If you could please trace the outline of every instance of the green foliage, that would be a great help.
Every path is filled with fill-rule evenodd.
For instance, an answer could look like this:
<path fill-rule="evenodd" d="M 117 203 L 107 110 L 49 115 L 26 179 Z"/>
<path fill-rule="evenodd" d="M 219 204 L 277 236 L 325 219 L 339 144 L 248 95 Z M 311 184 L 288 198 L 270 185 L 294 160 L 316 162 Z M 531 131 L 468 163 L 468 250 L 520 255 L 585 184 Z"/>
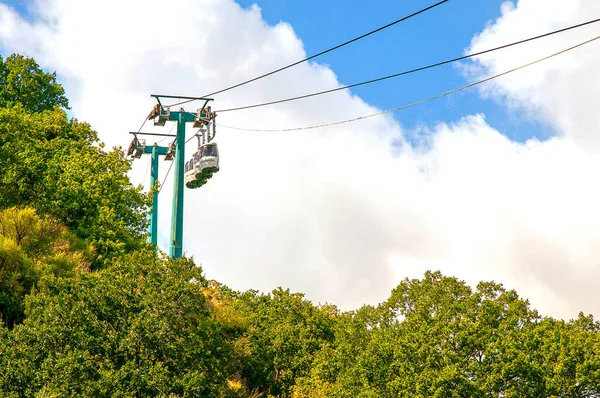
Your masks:
<path fill-rule="evenodd" d="M 69 235 L 64 227 L 50 216 L 39 217 L 32 208 L 21 209 L 12 208 L 0 211 L 0 311 L 1 319 L 10 327 L 24 320 L 24 300 L 42 276 L 51 274 L 57 277 L 73 277 L 79 272 L 87 270 L 89 265 L 83 252 L 76 248 L 79 244 L 76 239 Z"/>
<path fill-rule="evenodd" d="M 551 319 L 543 319 L 512 291 L 507 291 L 495 283 L 481 283 L 474 292 L 468 286 L 454 278 L 443 277 L 440 273 L 427 273 L 423 280 L 405 280 L 393 292 L 390 299 L 375 309 L 367 307 L 340 322 L 336 335 L 335 345 L 320 352 L 309 378 L 300 379 L 296 388 L 297 396 L 364 397 L 466 397 L 596 396 L 600 393 L 600 361 L 597 325 L 588 317 L 569 324 Z"/>
<path fill-rule="evenodd" d="M 96 254 L 93 267 L 100 267 L 106 260 L 143 247 L 146 231 L 148 198 L 141 193 L 141 188 L 132 186 L 126 174 L 130 169 L 130 164 L 121 150 L 117 149 L 107 152 L 93 145 L 97 138 L 89 126 L 74 120 L 69 121 L 63 111 L 55 110 L 32 114 L 18 107 L 0 109 L 0 208 L 17 205 L 33 207 L 44 213 L 53 215 L 70 228 L 73 232 L 93 246 Z"/>
<path fill-rule="evenodd" d="M 235 340 L 237 357 L 238 372 L 246 387 L 251 391 L 260 391 L 271 396 L 286 397 L 291 396 L 291 391 L 296 379 L 308 373 L 315 355 L 326 342 L 333 339 L 334 313 L 329 309 L 315 307 L 300 294 L 292 294 L 288 290 L 276 289 L 269 295 L 264 295 L 254 291 L 245 292 L 236 296 L 231 305 L 238 317 L 230 315 L 229 319 L 234 319 L 236 324 L 242 331 Z M 243 325 L 238 321 L 239 317 L 244 319 Z"/>
<path fill-rule="evenodd" d="M 207 306 L 201 289 L 203 280 L 200 269 L 188 260 L 171 261 L 158 259 L 153 253 L 135 253 L 101 271 L 81 275 L 75 278 L 45 278 L 40 284 L 36 293 L 26 299 L 27 317 L 23 325 L 17 326 L 3 342 L 12 348 L 1 353 L 0 364 L 3 374 L 0 390 L 3 394 L 16 393 L 20 396 L 31 397 L 41 394 L 54 394 L 58 396 L 89 396 L 100 397 L 123 396 L 167 396 L 171 394 L 183 397 L 224 396 L 228 393 L 227 382 L 230 347 L 223 337 L 222 328 Z"/>
<path fill-rule="evenodd" d="M 24 57 L 20 55 L 13 54 L 4 60 L 0 55 L 0 107 L 6 107 L 17 104 L 21 104 L 25 109 L 31 112 L 40 112 L 46 110 L 52 110 L 56 107 L 68 108 L 68 101 L 64 94 L 64 90 L 61 85 L 56 82 L 56 73 L 45 73 L 33 59 Z"/>
<path fill-rule="evenodd" d="M 0 313 L 4 322 L 11 327 L 14 323 L 23 321 L 24 315 L 24 297 L 30 291 L 37 279 L 37 274 L 31 261 L 24 252 L 14 241 L 3 236 L 0 236 Z"/>
<path fill-rule="evenodd" d="M 15 206 L 30 206 L 44 213 L 53 215 L 93 246 L 96 256 L 93 263 L 93 268 L 101 267 L 107 260 L 144 246 L 144 237 L 146 233 L 148 198 L 142 195 L 140 187 L 133 187 L 126 175 L 131 166 L 120 149 L 104 152 L 102 143 L 98 146 L 98 137 L 88 124 L 68 119 L 66 113 L 60 107 L 69 108 L 61 85 L 56 82 L 56 74 L 44 73 L 34 60 L 17 55 L 13 55 L 4 60 L 0 56 L 0 208 Z"/>

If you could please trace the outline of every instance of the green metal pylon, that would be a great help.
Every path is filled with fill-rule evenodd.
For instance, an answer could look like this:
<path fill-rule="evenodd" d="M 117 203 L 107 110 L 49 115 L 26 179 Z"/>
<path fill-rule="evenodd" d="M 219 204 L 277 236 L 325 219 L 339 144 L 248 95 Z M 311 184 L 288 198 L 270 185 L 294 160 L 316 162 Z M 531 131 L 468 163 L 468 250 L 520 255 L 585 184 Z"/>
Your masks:
<path fill-rule="evenodd" d="M 170 250 L 170 256 L 175 259 L 180 258 L 183 252 L 183 225 L 184 217 L 183 213 L 184 209 L 184 187 L 185 146 L 186 123 L 195 121 L 195 115 L 182 110 L 180 112 L 170 112 L 170 121 L 177 121 L 177 131 L 175 157 L 174 183 L 172 213 L 171 239 Z"/>
<path fill-rule="evenodd" d="M 149 239 L 151 244 L 156 248 L 157 244 L 158 224 L 158 166 L 159 168 L 158 162 L 159 158 L 158 153 L 158 146 L 154 145 L 152 149 L 151 170 L 150 189 L 154 189 L 153 194 L 152 207 L 150 227 L 150 235 Z"/>
<path fill-rule="evenodd" d="M 159 146 L 156 144 L 151 147 L 145 147 L 144 153 L 152 155 L 151 164 L 150 189 L 154 189 L 152 204 L 152 210 L 150 215 L 149 238 L 149 242 L 156 248 L 158 244 L 158 187 L 159 165 L 158 163 L 160 155 L 167 155 L 169 148 Z"/>
<path fill-rule="evenodd" d="M 185 113 L 181 112 L 174 112 L 171 114 L 177 118 L 177 129 L 176 148 L 174 178 L 174 187 L 173 194 L 172 215 L 171 238 L 170 255 L 173 259 L 181 258 L 183 249 L 183 226 L 184 192 L 184 175 L 185 153 L 185 140 L 186 122 Z"/>

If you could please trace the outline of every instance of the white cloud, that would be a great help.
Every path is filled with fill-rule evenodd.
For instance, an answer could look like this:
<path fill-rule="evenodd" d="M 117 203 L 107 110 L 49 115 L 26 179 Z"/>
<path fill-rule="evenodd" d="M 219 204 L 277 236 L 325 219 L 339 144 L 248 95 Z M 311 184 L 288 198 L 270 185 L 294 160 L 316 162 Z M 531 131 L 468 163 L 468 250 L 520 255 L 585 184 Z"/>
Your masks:
<path fill-rule="evenodd" d="M 497 80 L 483 89 L 486 94 L 504 97 L 509 105 L 525 109 L 530 116 L 553 125 L 559 134 L 572 136 L 582 145 L 595 151 L 600 150 L 600 136 L 597 132 L 600 116 L 596 110 L 600 83 L 593 75 L 600 67 L 600 41 L 596 41 L 570 52 Z M 592 0 L 520 0 L 515 4 L 507 1 L 502 8 L 502 16 L 473 39 L 469 52 L 476 52 L 488 48 L 581 23 L 600 17 L 600 2 Z M 478 57 L 481 74 L 495 74 L 593 38 L 599 35 L 598 24 L 593 24 L 582 28 L 546 38 L 508 49 Z"/>
<path fill-rule="evenodd" d="M 325 129 L 287 133 L 246 133 L 220 128 L 217 136 L 222 156 L 222 170 L 201 190 L 186 192 L 186 251 L 204 266 L 207 275 L 240 289 L 255 288 L 266 290 L 281 285 L 304 292 L 315 301 L 330 301 L 347 308 L 383 300 L 402 277 L 416 277 L 431 268 L 474 282 L 493 279 L 517 290 L 544 313 L 572 318 L 579 310 L 600 313 L 599 297 L 591 284 L 600 277 L 600 269 L 595 251 L 600 245 L 600 191 L 594 183 L 600 164 L 596 151 L 581 147 L 582 139 L 591 139 L 596 113 L 578 110 L 575 103 L 562 104 L 559 93 L 588 109 L 597 108 L 599 89 L 594 83 L 592 71 L 598 60 L 587 49 L 531 72 L 503 79 L 486 93 L 502 96 L 513 105 L 543 111 L 543 119 L 563 134 L 544 142 L 532 140 L 524 144 L 514 143 L 489 126 L 482 115 L 467 116 L 457 123 L 430 126 L 427 145 L 415 148 L 403 143 L 401 128 L 388 116 Z M 32 55 L 47 67 L 58 70 L 71 95 L 75 116 L 92 123 L 109 145 L 128 145 L 127 131 L 136 129 L 153 104 L 148 93 L 204 94 L 305 57 L 302 43 L 287 23 L 270 26 L 263 21 L 258 8 L 243 9 L 230 0 L 177 0 L 165 7 L 161 1 L 84 2 L 73 0 L 52 0 L 35 2 L 38 21 L 31 25 L 0 4 L 0 48 Z M 268 128 L 303 126 L 371 113 L 377 110 L 345 91 L 333 95 L 275 107 L 223 114 L 217 120 L 226 125 Z M 530 0 L 504 7 L 504 16 L 473 41 L 473 50 L 544 31 L 590 15 L 599 8 L 592 1 L 551 2 Z M 215 108 L 224 108 L 334 87 L 339 84 L 333 71 L 313 62 L 216 97 Z M 520 64 L 521 56 L 536 57 L 531 47 L 526 54 L 511 53 L 480 59 L 485 72 Z M 167 184 L 160 199 L 162 242 L 168 240 L 171 184 Z M 147 163 L 138 161 L 132 176 L 141 182 Z M 580 37 L 566 35 L 553 49 Z M 169 163 L 160 161 L 163 176 Z"/>

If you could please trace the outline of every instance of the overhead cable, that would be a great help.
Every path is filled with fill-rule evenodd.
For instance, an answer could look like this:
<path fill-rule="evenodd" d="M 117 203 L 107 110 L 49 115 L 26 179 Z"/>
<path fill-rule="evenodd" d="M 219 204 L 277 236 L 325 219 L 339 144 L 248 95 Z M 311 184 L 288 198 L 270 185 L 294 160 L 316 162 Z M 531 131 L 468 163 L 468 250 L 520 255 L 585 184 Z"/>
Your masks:
<path fill-rule="evenodd" d="M 450 91 L 412 103 L 384 111 L 368 115 L 342 121 L 297 128 L 277 129 L 253 129 L 228 126 L 220 124 L 219 127 L 229 128 L 234 130 L 256 132 L 286 132 L 315 129 L 348 123 L 374 117 L 390 113 L 415 106 L 447 96 L 490 81 L 544 61 L 580 47 L 584 45 L 600 39 L 600 35 L 596 37 L 537 60 L 520 66 L 496 75 L 491 76 L 482 80 L 477 81 Z"/>
<path fill-rule="evenodd" d="M 184 142 L 186 143 L 186 144 L 190 142 L 193 138 L 197 136 L 197 135 L 200 131 L 199 129 L 197 132 Z"/>
<path fill-rule="evenodd" d="M 325 50 L 285 66 L 272 71 L 242 82 L 208 94 L 202 97 L 208 97 L 228 91 L 242 86 L 290 68 L 297 65 L 308 61 L 325 54 L 345 46 L 400 23 L 439 6 L 451 0 L 443 0 L 409 15 L 396 20 L 383 26 L 347 41 Z M 170 106 L 176 106 L 188 103 L 195 100 L 187 100 L 169 105 Z"/>
<path fill-rule="evenodd" d="M 167 138 L 168 138 L 167 136 L 169 136 L 172 132 L 177 124 L 178 123 L 173 123 L 169 131 L 166 136 L 161 139 L 160 141 L 156 142 L 157 144 L 162 142 Z"/>
<path fill-rule="evenodd" d="M 173 160 L 171 163 L 166 175 L 165 176 L 159 188 L 158 193 L 160 193 L 161 192 L 164 185 L 167 179 L 175 161 Z"/>
<path fill-rule="evenodd" d="M 144 118 L 144 120 L 139 129 L 138 128 L 138 133 L 141 132 L 141 131 L 145 125 L 147 121 L 147 118 Z"/>
<path fill-rule="evenodd" d="M 143 182 L 144 181 L 145 181 L 147 176 L 150 169 L 150 168 L 152 161 L 150 158 L 148 162 L 147 161 L 147 166 L 145 171 L 144 174 L 143 181 L 142 181 L 141 185 L 145 184 Z"/>
<path fill-rule="evenodd" d="M 369 84 L 426 70 L 448 64 L 457 62 L 485 54 L 536 40 L 561 33 L 595 23 L 600 22 L 600 18 L 558 30 L 514 42 L 482 51 L 425 66 L 378 78 L 336 88 L 299 96 L 257 104 L 224 109 L 215 111 L 218 113 L 235 111 L 267 106 L 309 98 Z"/>

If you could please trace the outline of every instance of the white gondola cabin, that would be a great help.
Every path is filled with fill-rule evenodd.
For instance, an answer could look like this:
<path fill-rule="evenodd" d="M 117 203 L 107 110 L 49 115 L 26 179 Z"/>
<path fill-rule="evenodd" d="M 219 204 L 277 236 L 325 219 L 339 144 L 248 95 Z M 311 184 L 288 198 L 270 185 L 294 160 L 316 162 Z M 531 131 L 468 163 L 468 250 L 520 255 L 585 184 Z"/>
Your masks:
<path fill-rule="evenodd" d="M 184 180 L 187 188 L 194 189 L 203 186 L 213 175 L 215 173 L 219 171 L 219 157 L 217 143 L 211 142 L 202 145 L 189 161 L 185 165 L 185 175 Z"/>

